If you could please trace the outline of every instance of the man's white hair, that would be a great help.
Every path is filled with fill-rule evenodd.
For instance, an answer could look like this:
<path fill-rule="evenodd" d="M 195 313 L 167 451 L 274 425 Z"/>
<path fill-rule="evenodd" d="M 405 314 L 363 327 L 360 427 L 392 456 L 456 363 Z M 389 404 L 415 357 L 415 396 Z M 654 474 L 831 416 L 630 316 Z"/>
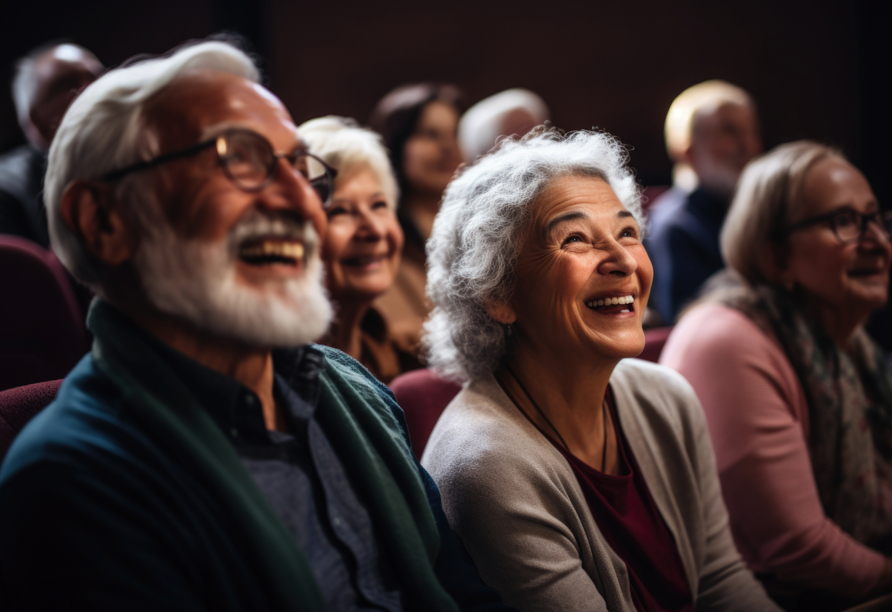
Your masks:
<path fill-rule="evenodd" d="M 80 280 L 101 296 L 105 295 L 103 284 L 106 268 L 86 251 L 78 238 L 67 226 L 61 216 L 60 205 L 65 188 L 74 180 L 97 179 L 111 171 L 158 155 L 158 137 L 146 123 L 143 111 L 146 101 L 187 72 L 201 70 L 233 74 L 257 82 L 260 74 L 254 63 L 244 52 L 223 41 L 207 41 L 178 48 L 169 55 L 140 61 L 108 72 L 86 88 L 67 110 L 53 141 L 50 151 L 44 191 L 52 248 L 64 265 Z M 116 198 L 139 219 L 145 206 L 157 206 L 143 172 L 121 178 L 116 187 Z"/>
<path fill-rule="evenodd" d="M 509 349 L 502 326 L 488 315 L 487 305 L 507 302 L 515 285 L 514 269 L 530 205 L 556 178 L 564 176 L 588 176 L 601 178 L 608 183 L 624 206 L 644 229 L 640 191 L 628 162 L 628 151 L 617 138 L 603 132 L 583 131 L 562 135 L 556 130 L 539 127 L 520 140 L 505 139 L 491 152 L 460 171 L 447 188 L 427 246 L 427 291 L 435 307 L 424 327 L 424 344 L 430 365 L 444 376 L 455 380 L 478 379 L 494 371 Z"/>
<path fill-rule="evenodd" d="M 399 193 L 396 179 L 389 160 L 389 156 L 380 135 L 370 130 L 362 128 L 352 119 L 335 116 L 326 116 L 307 121 L 298 127 L 298 134 L 308 145 L 311 152 L 320 157 L 337 171 L 335 190 L 346 180 L 363 170 L 371 170 L 382 190 L 392 212 L 396 210 Z"/>
<path fill-rule="evenodd" d="M 475 104 L 464 113 L 459 123 L 458 132 L 458 140 L 466 161 L 472 161 L 477 157 L 486 153 L 494 146 L 498 137 L 503 135 L 501 131 L 502 121 L 509 113 L 520 110 L 526 111 L 532 116 L 534 125 L 540 125 L 550 118 L 547 106 L 540 96 L 530 90 L 519 88 L 512 88 L 488 97 Z"/>

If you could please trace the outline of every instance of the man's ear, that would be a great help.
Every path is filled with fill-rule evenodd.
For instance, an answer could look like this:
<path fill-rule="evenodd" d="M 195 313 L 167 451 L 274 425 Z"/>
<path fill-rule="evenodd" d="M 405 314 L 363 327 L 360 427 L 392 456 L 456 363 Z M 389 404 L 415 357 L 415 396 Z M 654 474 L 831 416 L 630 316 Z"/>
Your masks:
<path fill-rule="evenodd" d="M 517 318 L 513 309 L 509 304 L 502 302 L 497 303 L 491 303 L 487 304 L 487 313 L 497 322 L 504 325 L 510 324 L 515 322 Z"/>
<path fill-rule="evenodd" d="M 66 187 L 61 200 L 61 213 L 64 221 L 71 231 L 80 239 L 87 251 L 99 260 L 111 266 L 117 265 L 132 258 L 134 243 L 134 238 L 121 213 L 120 206 L 115 197 L 112 186 L 98 181 L 75 181 Z"/>

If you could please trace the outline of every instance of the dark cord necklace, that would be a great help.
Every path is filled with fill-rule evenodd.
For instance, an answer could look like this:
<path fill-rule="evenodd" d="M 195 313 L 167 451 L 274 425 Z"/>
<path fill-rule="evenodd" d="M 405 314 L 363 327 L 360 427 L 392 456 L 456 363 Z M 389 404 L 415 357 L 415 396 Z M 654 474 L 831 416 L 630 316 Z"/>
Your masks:
<path fill-rule="evenodd" d="M 557 429 L 548 418 L 532 397 L 528 390 L 510 368 L 506 366 L 506 369 L 519 386 L 527 398 L 539 414 L 556 434 L 568 454 L 572 454 L 567 444 Z M 603 472 L 606 467 L 606 457 L 608 437 L 607 433 L 608 421 L 606 406 L 606 399 L 602 401 L 602 425 L 604 432 L 602 451 L 601 471 Z M 515 403 L 522 412 L 523 408 L 515 401 Z"/>

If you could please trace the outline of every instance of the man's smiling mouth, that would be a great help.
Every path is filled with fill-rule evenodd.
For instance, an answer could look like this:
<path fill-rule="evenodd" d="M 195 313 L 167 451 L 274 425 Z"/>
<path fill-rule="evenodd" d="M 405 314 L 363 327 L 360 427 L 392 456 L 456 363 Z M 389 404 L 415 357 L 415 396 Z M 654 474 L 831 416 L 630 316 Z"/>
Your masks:
<path fill-rule="evenodd" d="M 260 266 L 278 264 L 296 266 L 304 260 L 305 248 L 303 243 L 295 241 L 279 239 L 262 239 L 255 241 L 249 241 L 240 247 L 238 251 L 238 258 L 249 265 Z"/>

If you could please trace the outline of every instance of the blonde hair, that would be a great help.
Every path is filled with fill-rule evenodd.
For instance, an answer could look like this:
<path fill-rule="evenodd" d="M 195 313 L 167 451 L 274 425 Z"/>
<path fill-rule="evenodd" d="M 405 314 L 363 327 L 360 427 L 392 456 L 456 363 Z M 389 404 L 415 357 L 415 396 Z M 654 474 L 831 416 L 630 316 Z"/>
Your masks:
<path fill-rule="evenodd" d="M 720 237 L 721 251 L 726 264 L 737 272 L 751 284 L 776 283 L 772 248 L 777 242 L 776 234 L 789 224 L 801 202 L 801 193 L 807 173 L 817 162 L 832 156 L 843 157 L 839 151 L 820 143 L 804 140 L 781 145 L 750 162 L 745 168 L 740 178 L 735 196 L 725 220 Z"/>
<path fill-rule="evenodd" d="M 685 151 L 689 148 L 695 117 L 698 113 L 714 110 L 726 104 L 735 104 L 755 108 L 755 104 L 749 94 L 741 88 L 721 80 L 709 80 L 690 87 L 677 96 L 670 106 L 664 125 L 664 134 L 668 154 L 673 161 L 680 162 Z"/>

